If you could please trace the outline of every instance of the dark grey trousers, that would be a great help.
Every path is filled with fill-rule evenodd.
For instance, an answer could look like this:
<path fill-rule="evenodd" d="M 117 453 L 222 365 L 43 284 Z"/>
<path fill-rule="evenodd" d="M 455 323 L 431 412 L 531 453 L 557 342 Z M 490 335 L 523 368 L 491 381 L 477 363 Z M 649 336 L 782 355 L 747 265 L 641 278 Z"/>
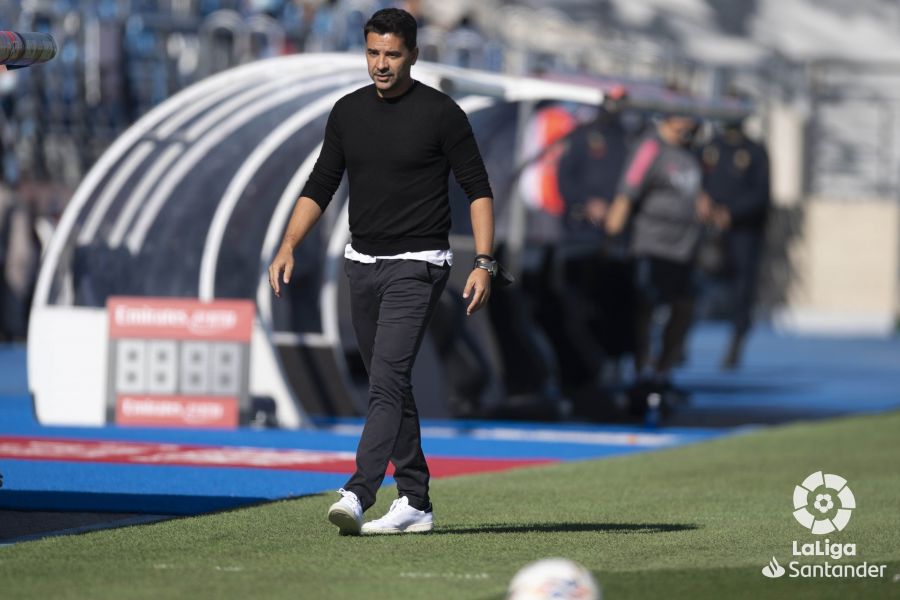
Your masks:
<path fill-rule="evenodd" d="M 394 475 L 399 495 L 408 497 L 410 505 L 419 510 L 430 510 L 428 467 L 422 450 L 419 420 L 411 385 L 412 368 L 429 320 L 448 279 L 450 268 L 415 260 L 379 260 L 372 265 L 345 259 L 345 270 L 348 276 L 351 298 L 351 316 L 359 347 L 369 378 L 369 405 L 365 424 L 356 454 L 356 471 L 344 488 L 357 494 L 364 511 L 374 504 L 377 490 L 382 484 L 389 461 L 394 465 Z"/>

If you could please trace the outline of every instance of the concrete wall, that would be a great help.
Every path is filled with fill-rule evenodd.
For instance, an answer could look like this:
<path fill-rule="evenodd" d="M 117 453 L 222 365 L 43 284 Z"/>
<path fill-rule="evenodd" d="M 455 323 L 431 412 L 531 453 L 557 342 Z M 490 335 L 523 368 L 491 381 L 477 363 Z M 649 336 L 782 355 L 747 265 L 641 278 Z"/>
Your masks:
<path fill-rule="evenodd" d="M 797 275 L 791 285 L 788 296 L 788 306 L 776 316 L 776 323 L 788 330 L 815 333 L 833 333 L 886 335 L 894 331 L 898 310 L 898 275 L 900 271 L 900 204 L 894 201 L 877 200 L 837 201 L 814 197 L 806 203 L 803 232 L 789 251 Z"/>

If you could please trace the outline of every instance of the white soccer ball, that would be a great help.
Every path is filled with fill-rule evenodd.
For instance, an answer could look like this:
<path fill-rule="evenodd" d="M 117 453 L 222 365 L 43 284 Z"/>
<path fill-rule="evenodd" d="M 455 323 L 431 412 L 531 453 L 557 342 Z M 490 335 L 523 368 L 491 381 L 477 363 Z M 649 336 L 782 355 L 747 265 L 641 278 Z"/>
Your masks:
<path fill-rule="evenodd" d="M 601 600 L 600 588 L 589 571 L 578 563 L 564 558 L 549 558 L 530 563 L 524 567 L 515 575 L 510 584 L 507 599 L 512 600 Z"/>

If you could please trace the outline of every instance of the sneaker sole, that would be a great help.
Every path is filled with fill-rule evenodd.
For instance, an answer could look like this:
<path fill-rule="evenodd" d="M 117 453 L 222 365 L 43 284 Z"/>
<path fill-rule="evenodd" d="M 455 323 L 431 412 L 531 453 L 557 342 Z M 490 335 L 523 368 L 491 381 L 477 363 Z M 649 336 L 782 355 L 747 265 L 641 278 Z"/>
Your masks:
<path fill-rule="evenodd" d="M 433 531 L 433 523 L 423 523 L 419 524 L 413 524 L 402 530 L 394 528 L 390 529 L 384 528 L 385 529 L 366 528 L 364 525 L 361 531 L 362 535 L 393 535 L 407 533 L 425 533 Z"/>
<path fill-rule="evenodd" d="M 359 523 L 352 514 L 339 507 L 330 509 L 328 513 L 328 520 L 339 528 L 341 535 L 359 535 L 361 527 Z"/>

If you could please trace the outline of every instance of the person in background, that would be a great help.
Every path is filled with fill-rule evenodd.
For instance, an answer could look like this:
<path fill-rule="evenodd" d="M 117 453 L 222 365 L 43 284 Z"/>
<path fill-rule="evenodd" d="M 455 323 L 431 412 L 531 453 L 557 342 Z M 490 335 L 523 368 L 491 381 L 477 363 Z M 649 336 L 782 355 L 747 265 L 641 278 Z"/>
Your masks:
<path fill-rule="evenodd" d="M 40 245 L 35 232 L 35 221 L 33 205 L 28 203 L 0 180 L 0 341 L 23 341 L 26 337 L 32 297 L 36 280 L 40 255 Z"/>
<path fill-rule="evenodd" d="M 422 0 L 407 0 L 401 4 L 401 8 L 411 15 L 415 20 L 419 29 L 426 27 L 430 24 L 428 20 Z"/>
<path fill-rule="evenodd" d="M 630 250 L 635 259 L 635 281 L 638 298 L 636 316 L 634 361 L 638 387 L 661 391 L 671 387 L 670 376 L 691 323 L 694 303 L 694 263 L 704 221 L 710 218 L 710 201 L 702 192 L 701 167 L 691 147 L 698 125 L 697 119 L 687 115 L 671 114 L 660 119 L 657 125 L 639 143 L 627 163 L 617 195 L 606 216 L 605 229 L 609 235 L 620 235 L 630 222 Z M 652 317 L 655 309 L 663 304 L 669 307 L 669 315 L 664 330 L 661 351 L 654 361 L 650 358 Z"/>
<path fill-rule="evenodd" d="M 614 198 L 633 141 L 623 121 L 623 113 L 628 107 L 627 89 L 618 84 L 607 91 L 595 118 L 579 126 L 567 136 L 558 169 L 559 188 L 565 201 L 565 235 L 559 244 L 565 290 L 561 296 L 569 325 L 567 336 L 572 342 L 582 339 L 586 341 L 576 345 L 579 360 L 588 368 L 592 384 L 617 383 L 620 358 L 634 351 L 634 305 L 632 265 L 621 239 L 610 240 L 603 230 L 605 217 Z M 580 392 L 568 392 L 574 401 L 576 414 L 603 419 L 605 413 L 604 403 L 598 390 L 588 387 L 586 402 Z"/>
<path fill-rule="evenodd" d="M 621 114 L 627 103 L 627 89 L 617 85 L 605 94 L 603 102 L 594 120 L 578 127 L 567 136 L 566 148 L 560 160 L 559 173 L 560 189 L 566 201 L 568 225 L 573 228 L 588 226 L 595 230 L 600 230 L 609 207 L 615 195 L 627 155 L 628 133 L 622 123 Z"/>
<path fill-rule="evenodd" d="M 9 341 L 12 335 L 9 325 L 10 319 L 7 308 L 11 294 L 6 278 L 6 266 L 11 226 L 12 204 L 11 192 L 4 184 L 0 182 L 0 343 Z"/>
<path fill-rule="evenodd" d="M 714 226 L 723 233 L 724 269 L 730 283 L 732 332 L 730 342 L 721 364 L 723 369 L 733 369 L 739 366 L 746 336 L 751 326 L 760 260 L 764 245 L 765 229 L 770 203 L 770 182 L 768 154 L 764 146 L 750 139 L 745 133 L 742 120 L 725 121 L 712 140 L 701 149 L 700 155 L 704 173 L 703 188 L 712 201 L 711 214 Z"/>

